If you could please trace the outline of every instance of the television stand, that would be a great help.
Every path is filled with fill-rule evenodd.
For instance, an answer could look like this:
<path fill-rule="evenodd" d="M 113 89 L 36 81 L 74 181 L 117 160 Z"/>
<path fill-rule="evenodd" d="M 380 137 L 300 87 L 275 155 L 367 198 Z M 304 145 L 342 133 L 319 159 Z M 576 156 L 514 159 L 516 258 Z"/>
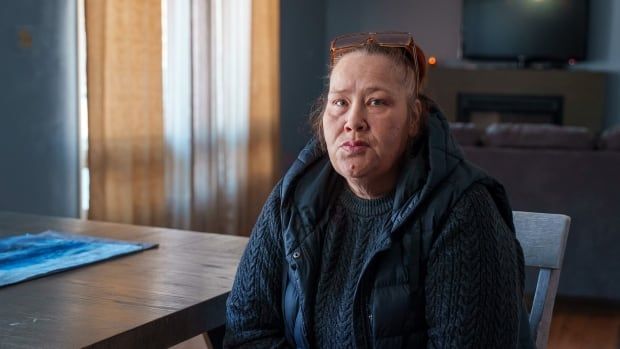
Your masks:
<path fill-rule="evenodd" d="M 438 103 L 450 121 L 462 120 L 464 116 L 458 114 L 458 95 L 488 95 L 509 97 L 511 99 L 524 96 L 557 97 L 561 99 L 561 121 L 562 125 L 583 126 L 588 128 L 595 133 L 601 130 L 603 120 L 606 89 L 606 74 L 602 72 L 568 69 L 559 70 L 547 69 L 515 69 L 504 66 L 500 68 L 481 67 L 476 69 L 469 65 L 462 68 L 458 67 L 436 67 L 429 69 L 427 84 L 422 91 Z M 511 118 L 515 117 L 513 112 Z"/>
<path fill-rule="evenodd" d="M 562 62 L 542 61 L 532 61 L 525 63 L 525 66 L 521 66 L 519 67 L 525 69 L 542 70 L 565 70 L 570 66 L 567 64 Z"/>

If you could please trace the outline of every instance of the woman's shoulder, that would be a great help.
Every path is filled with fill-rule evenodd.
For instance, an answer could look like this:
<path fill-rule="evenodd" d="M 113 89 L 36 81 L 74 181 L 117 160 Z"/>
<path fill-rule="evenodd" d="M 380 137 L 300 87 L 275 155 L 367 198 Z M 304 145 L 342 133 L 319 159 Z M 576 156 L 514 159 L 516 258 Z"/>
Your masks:
<path fill-rule="evenodd" d="M 272 215 L 270 216 L 276 215 L 279 211 L 281 206 L 282 198 L 282 179 L 280 179 L 275 185 L 265 201 L 263 205 L 261 215 Z"/>
<path fill-rule="evenodd" d="M 280 239 L 279 233 L 281 229 L 281 217 L 280 213 L 281 205 L 281 194 L 282 180 L 280 180 L 274 187 L 264 203 L 260 213 L 252 230 L 251 236 L 251 240 L 261 240 L 267 238 L 271 240 L 276 240 Z"/>
<path fill-rule="evenodd" d="M 469 209 L 474 209 L 493 210 L 498 211 L 493 198 L 490 193 L 486 186 L 479 182 L 475 182 L 468 188 L 464 191 L 460 199 L 456 203 L 454 209 L 460 209 L 458 210 Z"/>
<path fill-rule="evenodd" d="M 452 229 L 456 228 L 459 231 L 470 234 L 482 234 L 481 230 L 491 230 L 509 235 L 511 231 L 508 225 L 504 220 L 490 192 L 485 185 L 478 183 L 474 183 L 464 192 L 449 213 L 446 223 L 446 227 Z"/>
<path fill-rule="evenodd" d="M 465 255 L 474 250 L 479 254 L 504 255 L 514 256 L 516 261 L 516 243 L 515 234 L 503 218 L 489 190 L 484 184 L 477 183 L 470 186 L 463 194 L 450 211 L 431 249 L 431 255 L 436 258 L 445 253 L 446 249 L 451 250 L 455 249 L 467 252 Z"/>

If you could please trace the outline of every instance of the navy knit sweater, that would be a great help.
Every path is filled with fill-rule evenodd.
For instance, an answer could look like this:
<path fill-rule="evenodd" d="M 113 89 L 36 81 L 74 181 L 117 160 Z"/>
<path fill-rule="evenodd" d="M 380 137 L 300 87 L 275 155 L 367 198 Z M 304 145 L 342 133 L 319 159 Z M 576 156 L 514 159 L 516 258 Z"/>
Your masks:
<path fill-rule="evenodd" d="M 314 313 L 314 331 L 317 347 L 322 348 L 345 348 L 352 347 L 356 344 L 360 347 L 367 347 L 366 338 L 357 338 L 357 344 L 353 335 L 353 327 L 357 326 L 355 333 L 364 333 L 361 321 L 352 321 L 364 317 L 363 308 L 358 307 L 358 314 L 353 314 L 353 307 L 356 283 L 363 267 L 381 240 L 376 232 L 380 231 L 392 208 L 393 194 L 379 199 L 367 200 L 358 198 L 349 190 L 343 190 L 338 201 L 330 214 L 330 220 L 324 232 L 320 274 L 318 280 Z"/>

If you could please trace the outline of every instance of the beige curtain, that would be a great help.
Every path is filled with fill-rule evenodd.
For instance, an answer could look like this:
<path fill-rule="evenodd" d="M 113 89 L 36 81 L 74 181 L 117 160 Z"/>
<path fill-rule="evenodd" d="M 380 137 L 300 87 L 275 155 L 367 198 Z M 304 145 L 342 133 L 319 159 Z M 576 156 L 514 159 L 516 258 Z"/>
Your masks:
<path fill-rule="evenodd" d="M 249 206 L 245 231 L 249 231 L 256 219 L 263 204 L 279 176 L 279 143 L 280 107 L 279 62 L 280 0 L 254 0 L 252 10 L 251 92 L 250 97 L 250 125 L 249 146 L 250 150 L 249 165 L 250 176 L 248 198 Z"/>
<path fill-rule="evenodd" d="M 165 129 L 164 118 L 174 118 L 180 109 L 168 106 L 166 116 L 162 110 L 162 33 L 161 0 L 85 0 L 86 24 L 88 45 L 89 149 L 89 165 L 91 177 L 89 219 L 171 227 L 243 235 L 248 235 L 263 204 L 279 174 L 279 0 L 191 0 L 191 6 L 179 6 L 167 11 L 191 11 L 191 51 L 188 55 L 190 62 L 191 115 L 187 122 L 191 134 L 175 134 L 175 130 Z M 189 137 L 186 150 L 170 149 L 169 138 L 182 139 Z M 183 47 L 172 42 L 182 38 L 167 37 L 168 47 Z M 168 59 L 168 65 L 184 63 Z M 184 98 L 171 99 L 178 102 Z"/>
<path fill-rule="evenodd" d="M 89 138 L 90 200 L 89 219 L 149 225 L 165 225 L 163 171 L 162 71 L 161 46 L 161 0 L 85 0 L 87 43 L 87 68 L 89 111 Z"/>

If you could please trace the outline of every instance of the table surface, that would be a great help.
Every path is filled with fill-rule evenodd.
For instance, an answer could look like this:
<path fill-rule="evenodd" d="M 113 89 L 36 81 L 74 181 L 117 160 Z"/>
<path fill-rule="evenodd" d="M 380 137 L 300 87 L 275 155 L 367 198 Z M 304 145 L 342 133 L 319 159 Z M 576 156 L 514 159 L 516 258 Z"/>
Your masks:
<path fill-rule="evenodd" d="M 158 243 L 159 247 L 87 266 L 0 288 L 0 347 L 23 348 L 64 348 L 87 347 L 127 348 L 131 347 L 150 348 L 168 347 L 221 325 L 225 322 L 225 300 L 231 288 L 238 262 L 247 243 L 248 238 L 179 230 L 0 212 L 0 236 L 51 230 L 117 239 Z"/>

